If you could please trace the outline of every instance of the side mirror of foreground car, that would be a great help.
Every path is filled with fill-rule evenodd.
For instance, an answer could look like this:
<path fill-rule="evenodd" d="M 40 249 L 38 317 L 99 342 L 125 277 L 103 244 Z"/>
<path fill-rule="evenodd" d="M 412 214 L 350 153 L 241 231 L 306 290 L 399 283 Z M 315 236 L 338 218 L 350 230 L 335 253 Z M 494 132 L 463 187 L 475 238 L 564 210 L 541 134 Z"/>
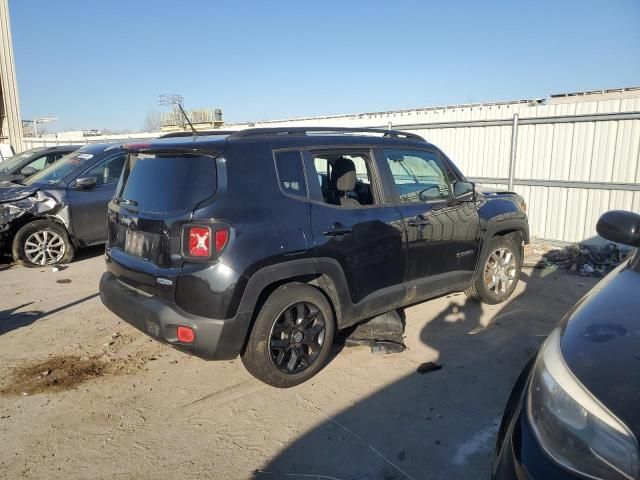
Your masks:
<path fill-rule="evenodd" d="M 29 166 L 22 168 L 20 173 L 26 177 L 28 177 L 34 174 L 38 171 L 36 168 Z"/>
<path fill-rule="evenodd" d="M 604 213 L 600 218 L 596 227 L 597 233 L 604 238 L 610 241 L 634 247 L 640 247 L 640 215 L 632 212 L 618 210 L 614 210 Z"/>
<path fill-rule="evenodd" d="M 97 179 L 94 175 L 89 177 L 82 177 L 77 179 L 75 183 L 75 186 L 79 188 L 90 188 L 96 185 L 97 181 Z"/>
<path fill-rule="evenodd" d="M 454 192 L 454 196 L 455 200 L 460 201 L 474 201 L 476 197 L 475 192 L 475 184 L 472 182 L 468 182 L 456 181 L 453 186 Z"/>

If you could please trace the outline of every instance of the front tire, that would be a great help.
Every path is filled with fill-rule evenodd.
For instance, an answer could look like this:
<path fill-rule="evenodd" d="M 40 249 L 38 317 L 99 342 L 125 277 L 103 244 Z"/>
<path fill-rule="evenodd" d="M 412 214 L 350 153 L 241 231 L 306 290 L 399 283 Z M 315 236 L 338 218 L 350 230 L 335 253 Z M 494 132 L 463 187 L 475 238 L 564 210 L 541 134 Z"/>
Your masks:
<path fill-rule="evenodd" d="M 241 357 L 245 368 L 256 378 L 270 385 L 280 388 L 288 388 L 304 382 L 312 377 L 324 367 L 329 355 L 334 335 L 334 320 L 331 307 L 327 299 L 317 288 L 301 283 L 290 283 L 282 286 L 273 291 L 259 311 L 245 348 Z"/>
<path fill-rule="evenodd" d="M 15 261 L 23 266 L 33 268 L 68 263 L 72 260 L 74 253 L 74 248 L 64 227 L 54 222 L 47 220 L 36 220 L 25 225 L 19 229 L 14 238 L 12 246 L 12 254 Z"/>
<path fill-rule="evenodd" d="M 480 264 L 481 271 L 477 274 L 473 285 L 464 291 L 467 297 L 489 304 L 496 304 L 501 303 L 508 299 L 516 288 L 522 266 L 523 254 L 522 245 L 518 241 L 520 237 L 511 235 L 492 237 Z"/>

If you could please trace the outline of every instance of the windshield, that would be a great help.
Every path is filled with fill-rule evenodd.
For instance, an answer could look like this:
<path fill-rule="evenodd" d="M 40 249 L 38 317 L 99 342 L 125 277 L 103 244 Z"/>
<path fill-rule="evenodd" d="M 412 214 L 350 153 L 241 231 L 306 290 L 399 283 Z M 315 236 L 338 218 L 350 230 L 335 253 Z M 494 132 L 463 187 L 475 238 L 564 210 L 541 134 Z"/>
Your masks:
<path fill-rule="evenodd" d="M 12 171 L 24 160 L 44 150 L 44 148 L 34 148 L 36 149 L 31 149 L 11 157 L 0 163 L 0 173 L 7 173 Z"/>
<path fill-rule="evenodd" d="M 76 151 L 63 157 L 55 163 L 30 177 L 23 182 L 25 185 L 40 184 L 51 185 L 56 183 L 84 165 L 88 165 L 90 161 L 94 158 L 93 154 L 80 151 Z"/>

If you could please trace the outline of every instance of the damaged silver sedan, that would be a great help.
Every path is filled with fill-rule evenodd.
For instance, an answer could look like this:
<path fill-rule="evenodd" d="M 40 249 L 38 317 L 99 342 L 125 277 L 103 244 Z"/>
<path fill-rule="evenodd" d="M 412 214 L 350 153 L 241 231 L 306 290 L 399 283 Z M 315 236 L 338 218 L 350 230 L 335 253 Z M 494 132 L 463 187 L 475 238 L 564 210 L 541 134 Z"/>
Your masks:
<path fill-rule="evenodd" d="M 107 235 L 107 225 L 106 221 L 107 205 L 114 193 L 127 155 L 120 144 L 92 144 L 84 147 L 62 158 L 54 164 L 30 177 L 22 183 L 8 182 L 0 183 L 0 248 L 3 253 L 10 253 L 15 261 L 25 266 L 33 267 L 71 262 L 76 249 L 105 242 Z"/>

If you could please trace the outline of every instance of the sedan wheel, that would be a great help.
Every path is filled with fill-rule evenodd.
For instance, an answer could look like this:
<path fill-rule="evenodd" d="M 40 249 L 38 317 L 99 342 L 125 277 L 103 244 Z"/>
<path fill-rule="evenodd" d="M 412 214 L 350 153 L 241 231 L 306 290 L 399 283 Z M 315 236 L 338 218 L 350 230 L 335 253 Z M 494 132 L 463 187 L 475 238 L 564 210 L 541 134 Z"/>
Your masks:
<path fill-rule="evenodd" d="M 26 224 L 16 232 L 12 245 L 12 254 L 15 261 L 24 266 L 35 268 L 50 265 L 69 263 L 73 257 L 75 249 L 65 228 L 56 222 L 44 219 L 39 219 Z"/>
<path fill-rule="evenodd" d="M 64 241 L 61 236 L 54 232 L 46 230 L 42 230 L 32 233 L 26 240 L 24 246 L 24 253 L 28 261 L 37 265 L 45 265 L 56 264 L 63 258 L 66 250 Z"/>

